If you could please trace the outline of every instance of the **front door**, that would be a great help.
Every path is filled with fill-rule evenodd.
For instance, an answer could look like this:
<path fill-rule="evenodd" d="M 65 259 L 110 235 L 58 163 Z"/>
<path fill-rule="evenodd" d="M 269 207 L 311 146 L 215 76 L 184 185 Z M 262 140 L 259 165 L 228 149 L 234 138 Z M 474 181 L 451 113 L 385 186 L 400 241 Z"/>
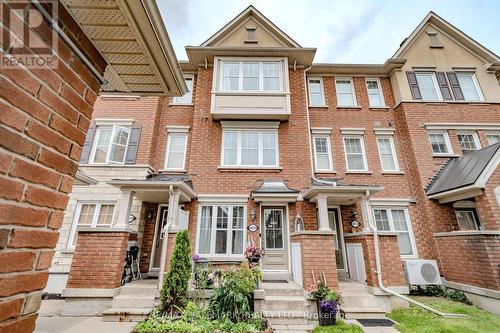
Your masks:
<path fill-rule="evenodd" d="M 344 241 L 343 237 L 342 224 L 339 218 L 339 214 L 338 208 L 329 208 L 328 211 L 329 225 L 331 229 L 335 232 L 334 244 L 335 248 L 336 264 L 338 270 L 346 270 Z"/>
<path fill-rule="evenodd" d="M 262 269 L 269 271 L 288 271 L 288 251 L 287 228 L 284 208 L 267 208 L 263 208 L 263 225 L 262 227 L 263 233 L 262 237 L 265 254 L 263 258 Z"/>
<path fill-rule="evenodd" d="M 162 231 L 167 222 L 168 207 L 162 206 L 159 210 L 157 221 L 155 228 L 155 232 L 152 249 L 151 255 L 151 259 L 150 270 L 159 270 L 160 266 L 161 254 L 162 249 L 163 239 Z"/>

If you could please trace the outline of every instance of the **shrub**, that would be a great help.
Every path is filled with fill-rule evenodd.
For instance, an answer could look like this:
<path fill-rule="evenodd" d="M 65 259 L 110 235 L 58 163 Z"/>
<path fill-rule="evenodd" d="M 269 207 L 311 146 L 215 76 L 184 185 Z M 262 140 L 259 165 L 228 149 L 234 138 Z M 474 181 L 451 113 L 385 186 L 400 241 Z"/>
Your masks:
<path fill-rule="evenodd" d="M 462 291 L 453 289 L 448 289 L 446 292 L 446 298 L 449 300 L 460 302 L 469 305 L 473 304 L 472 303 Z"/>
<path fill-rule="evenodd" d="M 420 296 L 439 297 L 443 297 L 449 300 L 459 302 L 470 305 L 472 304 L 463 292 L 459 290 L 451 289 L 443 289 L 442 287 L 434 285 L 429 285 L 424 287 L 417 286 L 416 289 L 412 289 L 411 292 L 412 295 Z"/>
<path fill-rule="evenodd" d="M 186 303 L 188 296 L 188 285 L 191 273 L 192 266 L 190 253 L 191 251 L 189 238 L 189 234 L 187 230 L 183 230 L 176 235 L 175 245 L 170 264 L 170 270 L 165 276 L 161 292 L 161 302 L 160 307 L 162 312 L 172 316 L 179 313 Z"/>

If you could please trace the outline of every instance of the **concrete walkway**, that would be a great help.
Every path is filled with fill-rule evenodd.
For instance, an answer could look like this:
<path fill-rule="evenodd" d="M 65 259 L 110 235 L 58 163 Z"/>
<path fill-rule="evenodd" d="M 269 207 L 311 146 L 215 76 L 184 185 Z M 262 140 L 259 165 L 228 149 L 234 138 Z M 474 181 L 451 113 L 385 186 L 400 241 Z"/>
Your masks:
<path fill-rule="evenodd" d="M 137 323 L 131 322 L 104 322 L 101 317 L 39 317 L 36 322 L 35 333 L 130 333 Z"/>

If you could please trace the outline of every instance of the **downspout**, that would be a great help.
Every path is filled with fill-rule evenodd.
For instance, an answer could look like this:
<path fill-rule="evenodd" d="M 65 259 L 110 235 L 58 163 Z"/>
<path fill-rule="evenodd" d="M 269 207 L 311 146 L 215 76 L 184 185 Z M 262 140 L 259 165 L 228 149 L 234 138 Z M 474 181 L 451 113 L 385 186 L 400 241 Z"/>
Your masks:
<path fill-rule="evenodd" d="M 378 283 L 379 288 L 383 291 L 417 306 L 418 306 L 440 316 L 445 317 L 453 318 L 468 317 L 467 315 L 460 314 L 446 313 L 442 312 L 422 303 L 394 291 L 384 286 L 382 277 L 381 264 L 379 243 L 377 227 L 375 223 L 369 223 L 373 231 L 374 239 L 374 246 L 376 266 L 376 271 Z M 370 209 L 369 211 L 368 201 L 371 191 L 367 190 L 365 195 L 367 200 L 365 200 L 365 210 L 369 215 Z M 371 221 L 370 215 L 366 217 L 368 221 Z"/>
<path fill-rule="evenodd" d="M 167 220 L 167 223 L 162 231 L 164 235 L 164 239 L 162 243 L 162 246 L 160 262 L 160 269 L 158 279 L 159 286 L 159 290 L 161 290 L 162 289 L 165 271 L 165 267 L 167 252 L 168 235 L 169 229 L 172 224 L 172 220 L 171 218 Z M 173 195 L 174 195 L 173 187 L 174 186 L 170 185 L 169 190 L 169 198 Z M 174 208 L 172 207 L 168 207 L 169 210 Z"/>

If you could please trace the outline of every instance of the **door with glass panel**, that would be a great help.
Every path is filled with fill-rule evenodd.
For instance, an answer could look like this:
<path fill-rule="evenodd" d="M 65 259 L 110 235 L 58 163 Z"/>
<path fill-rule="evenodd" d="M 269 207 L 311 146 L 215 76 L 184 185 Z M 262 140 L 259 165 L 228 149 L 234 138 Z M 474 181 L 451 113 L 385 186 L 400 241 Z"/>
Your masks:
<path fill-rule="evenodd" d="M 158 213 L 157 222 L 155 228 L 155 233 L 154 240 L 152 248 L 151 259 L 150 270 L 158 270 L 160 267 L 161 254 L 163 241 L 164 241 L 162 231 L 167 222 L 168 206 L 161 206 Z"/>
<path fill-rule="evenodd" d="M 334 244 L 336 260 L 336 264 L 337 270 L 346 270 L 345 261 L 345 251 L 342 227 L 341 221 L 340 221 L 337 208 L 329 208 L 328 211 L 329 227 L 335 232 L 334 239 Z"/>
<path fill-rule="evenodd" d="M 288 253 L 287 228 L 284 210 L 283 208 L 263 208 L 263 222 L 262 229 L 263 233 L 262 237 L 265 254 L 263 258 L 262 267 L 263 270 L 276 271 L 288 271 Z"/>

